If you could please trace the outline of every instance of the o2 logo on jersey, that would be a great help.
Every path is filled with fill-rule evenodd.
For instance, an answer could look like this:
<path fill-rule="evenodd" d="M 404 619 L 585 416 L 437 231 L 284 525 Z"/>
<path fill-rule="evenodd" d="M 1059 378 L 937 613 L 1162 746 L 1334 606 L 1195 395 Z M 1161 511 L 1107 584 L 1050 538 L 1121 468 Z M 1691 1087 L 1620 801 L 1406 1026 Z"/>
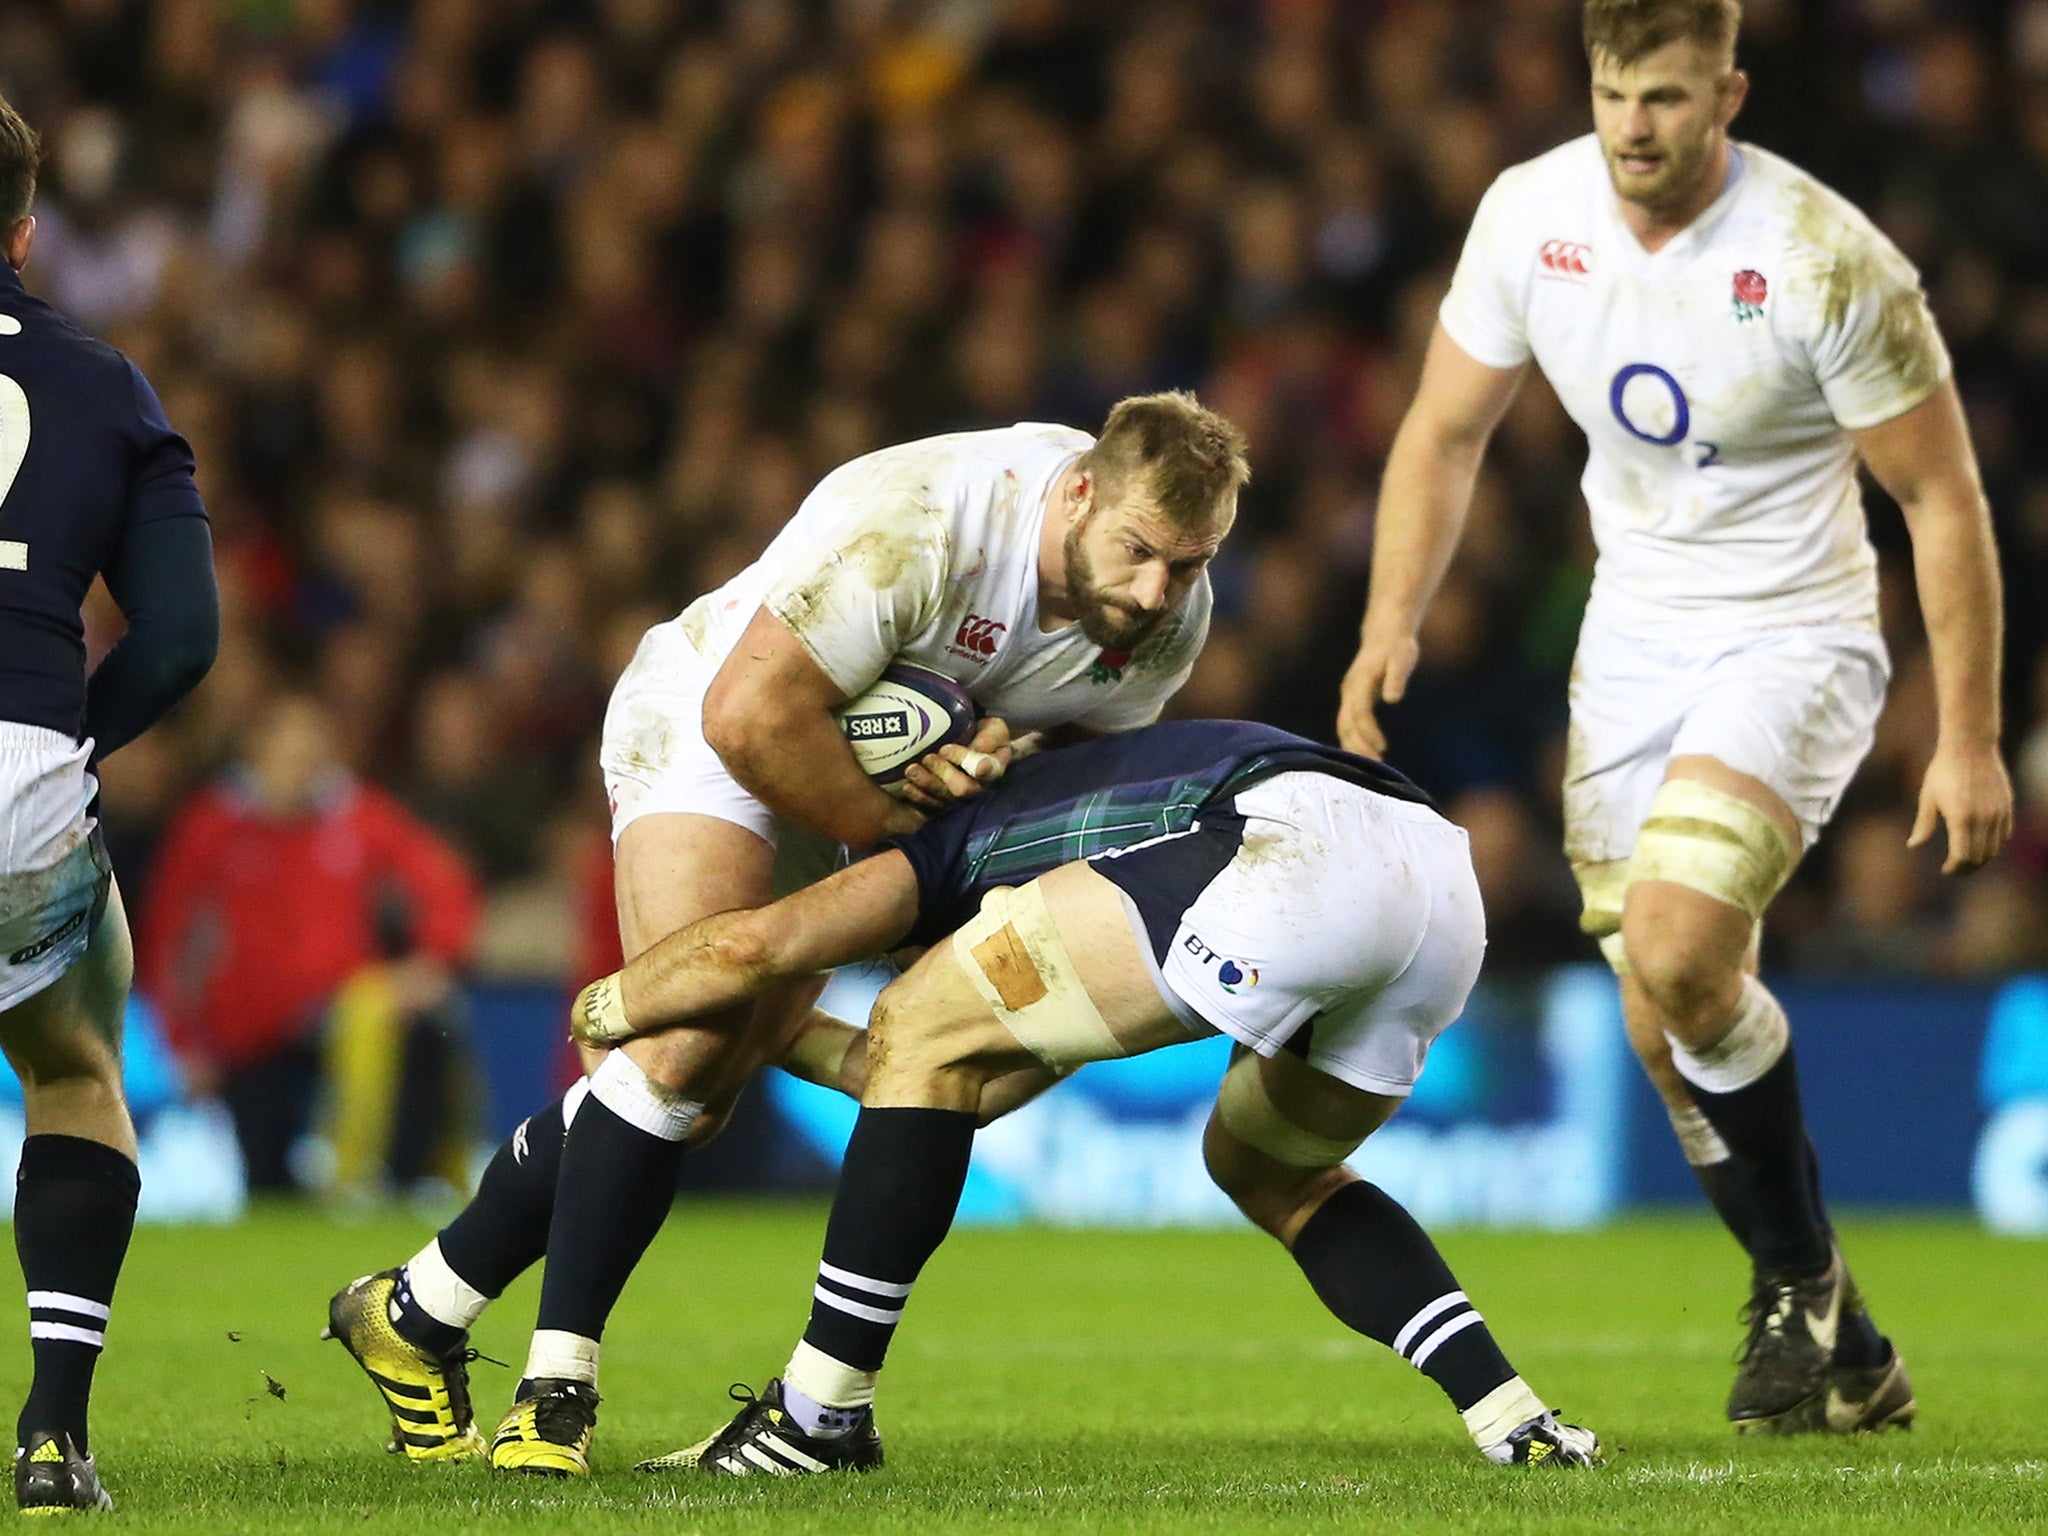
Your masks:
<path fill-rule="evenodd" d="M 1618 370 L 1610 386 L 1610 408 L 1617 421 L 1634 437 L 1657 446 L 1674 447 L 1685 441 L 1691 428 L 1690 405 L 1681 385 L 1672 374 L 1655 364 L 1630 363 Z M 1693 467 L 1701 470 L 1719 463 L 1720 444 L 1700 439 L 1692 445 L 1698 454 Z"/>
<path fill-rule="evenodd" d="M 1241 990 L 1247 990 L 1257 985 L 1259 978 L 1259 970 L 1222 956 L 1211 948 L 1191 931 L 1182 939 L 1182 947 L 1204 966 L 1215 965 L 1217 982 L 1225 992 L 1234 995 Z"/>
<path fill-rule="evenodd" d="M 1615 417 L 1634 437 L 1659 446 L 1672 446 L 1684 440 L 1690 429 L 1690 405 L 1680 384 L 1669 372 L 1651 363 L 1630 363 L 1617 371 L 1610 388 L 1610 405 Z"/>

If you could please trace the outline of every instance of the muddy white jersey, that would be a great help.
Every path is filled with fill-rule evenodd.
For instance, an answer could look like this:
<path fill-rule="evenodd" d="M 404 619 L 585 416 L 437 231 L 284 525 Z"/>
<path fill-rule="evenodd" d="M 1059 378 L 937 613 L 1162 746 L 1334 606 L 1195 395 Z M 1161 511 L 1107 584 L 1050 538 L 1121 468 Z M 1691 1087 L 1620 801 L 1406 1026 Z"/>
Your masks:
<path fill-rule="evenodd" d="M 1911 263 L 1857 208 L 1784 159 L 1749 145 L 1735 146 L 1729 184 L 1698 220 L 1653 254 L 1625 226 L 1597 139 L 1589 134 L 1501 174 L 1481 203 L 1440 316 L 1449 337 L 1480 363 L 1508 370 L 1534 360 L 1590 443 L 1583 486 L 1599 556 L 1587 622 L 1631 629 L 1724 631 L 1732 625 L 1874 624 L 1877 582 L 1848 431 L 1881 424 L 1922 403 L 1949 377 L 1950 362 Z"/>
<path fill-rule="evenodd" d="M 786 625 L 827 675 L 850 697 L 865 691 L 891 662 L 901 660 L 940 672 L 959 682 L 985 709 L 1023 731 L 1072 722 L 1100 732 L 1122 731 L 1149 723 L 1186 680 L 1207 633 L 1212 598 L 1206 575 L 1133 652 L 1107 651 L 1088 640 L 1077 623 L 1041 628 L 1037 561 L 1049 494 L 1062 472 L 1094 442 L 1088 434 L 1062 426 L 1026 422 L 1009 428 L 945 435 L 883 449 L 848 462 L 825 477 L 753 565 L 688 608 L 675 622 L 699 655 L 714 666 L 723 660 L 757 609 L 764 606 Z"/>

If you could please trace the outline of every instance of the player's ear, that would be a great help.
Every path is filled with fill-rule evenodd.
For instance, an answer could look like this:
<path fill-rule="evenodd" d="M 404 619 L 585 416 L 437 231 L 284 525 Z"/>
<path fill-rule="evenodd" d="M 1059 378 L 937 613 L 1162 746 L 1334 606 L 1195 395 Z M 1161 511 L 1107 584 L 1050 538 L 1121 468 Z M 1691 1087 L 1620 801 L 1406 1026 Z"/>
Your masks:
<path fill-rule="evenodd" d="M 4 254 L 10 266 L 19 271 L 26 265 L 37 222 L 32 215 L 25 215 L 15 223 L 7 233 Z"/>
<path fill-rule="evenodd" d="M 1745 103 L 1751 79 L 1742 69 L 1731 69 L 1721 77 L 1717 85 L 1716 125 L 1725 129 L 1734 121 Z"/>
<path fill-rule="evenodd" d="M 1083 470 L 1078 472 L 1069 490 L 1067 514 L 1069 523 L 1077 523 L 1087 517 L 1095 506 L 1096 484 L 1090 472 Z"/>

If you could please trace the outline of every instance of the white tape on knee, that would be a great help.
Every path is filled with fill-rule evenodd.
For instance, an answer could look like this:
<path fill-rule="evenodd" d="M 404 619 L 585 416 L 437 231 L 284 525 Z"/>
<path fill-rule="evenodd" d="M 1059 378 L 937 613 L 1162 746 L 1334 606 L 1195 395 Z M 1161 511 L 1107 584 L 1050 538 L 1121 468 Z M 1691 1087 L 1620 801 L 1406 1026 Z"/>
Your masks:
<path fill-rule="evenodd" d="M 1800 850 L 1769 814 L 1747 800 L 1695 780 L 1681 778 L 1668 780 L 1658 789 L 1627 865 L 1627 882 L 1662 881 L 1688 887 L 1760 919 L 1795 867 Z"/>
<path fill-rule="evenodd" d="M 678 1143 L 685 1139 L 705 1105 L 681 1098 L 653 1081 L 623 1050 L 614 1049 L 588 1078 L 590 1096 L 627 1123 L 659 1139 Z"/>
<path fill-rule="evenodd" d="M 1018 1042 L 1047 1065 L 1061 1071 L 1126 1054 L 1083 985 L 1037 881 L 1021 888 L 999 887 L 989 893 L 975 917 L 953 934 L 953 952 L 966 977 Z"/>
<path fill-rule="evenodd" d="M 1363 1139 L 1328 1138 L 1294 1125 L 1273 1102 L 1264 1085 L 1257 1055 L 1246 1053 L 1229 1067 L 1219 1088 L 1216 1111 L 1219 1122 L 1236 1139 L 1288 1167 L 1316 1169 L 1340 1166 L 1357 1150 Z"/>
<path fill-rule="evenodd" d="M 1731 1093 L 1756 1082 L 1778 1062 L 1789 1046 L 1789 1025 L 1781 1006 L 1757 978 L 1746 975 L 1732 1026 L 1718 1042 L 1702 1051 L 1692 1052 L 1675 1039 L 1671 1039 L 1673 1063 L 1686 1081 L 1710 1093 Z"/>

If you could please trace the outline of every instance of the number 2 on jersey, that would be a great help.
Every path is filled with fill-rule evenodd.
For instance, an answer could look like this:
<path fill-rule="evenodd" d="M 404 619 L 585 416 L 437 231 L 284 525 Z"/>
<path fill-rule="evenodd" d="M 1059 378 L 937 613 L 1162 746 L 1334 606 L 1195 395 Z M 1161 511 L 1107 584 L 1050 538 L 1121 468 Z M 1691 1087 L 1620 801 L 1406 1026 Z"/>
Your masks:
<path fill-rule="evenodd" d="M 0 527 L 4 527 L 5 502 L 25 458 L 30 439 L 31 425 L 28 399 L 20 384 L 10 376 L 0 374 Z M 0 537 L 0 570 L 27 571 L 29 550 L 26 542 Z"/>

